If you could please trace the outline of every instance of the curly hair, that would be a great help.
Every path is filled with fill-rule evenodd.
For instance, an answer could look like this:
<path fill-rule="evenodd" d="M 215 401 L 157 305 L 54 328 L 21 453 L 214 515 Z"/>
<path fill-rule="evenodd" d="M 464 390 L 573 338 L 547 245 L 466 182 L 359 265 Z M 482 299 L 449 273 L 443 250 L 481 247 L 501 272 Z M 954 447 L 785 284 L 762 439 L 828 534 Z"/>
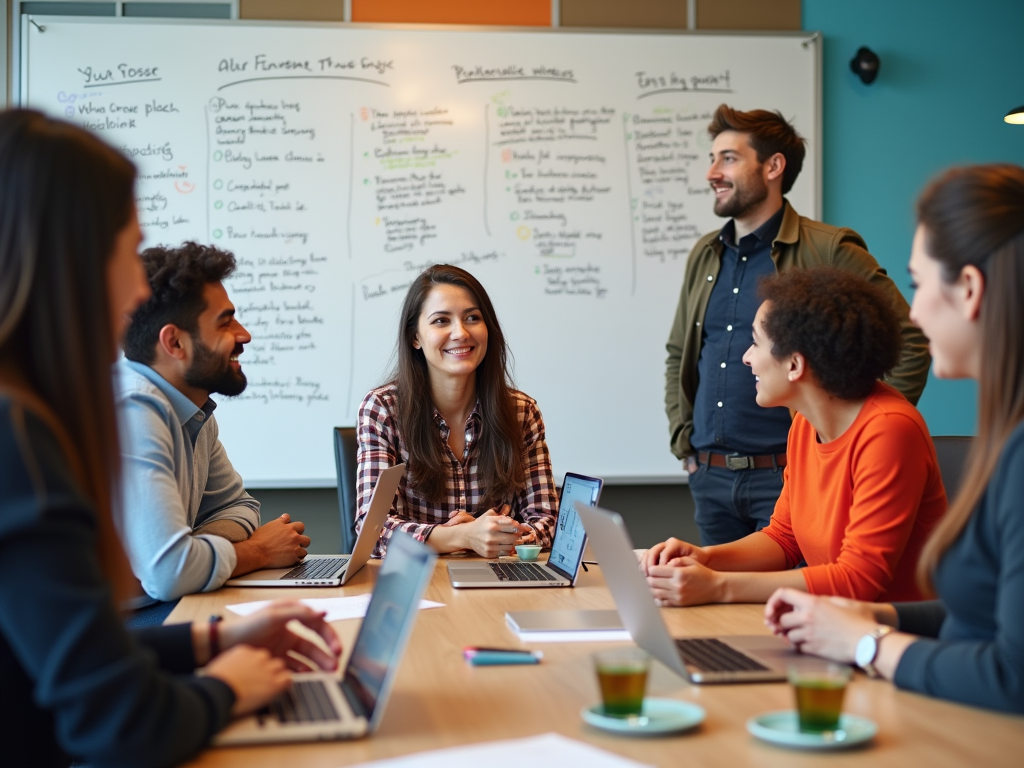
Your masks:
<path fill-rule="evenodd" d="M 806 141 L 778 111 L 756 110 L 743 112 L 722 104 L 716 110 L 707 130 L 713 139 L 726 130 L 749 135 L 749 145 L 755 150 L 759 162 L 763 164 L 772 155 L 779 153 L 785 157 L 786 163 L 782 178 L 782 193 L 786 194 L 790 191 L 802 168 L 806 152 Z"/>
<path fill-rule="evenodd" d="M 171 324 L 190 334 L 195 334 L 198 328 L 198 317 L 206 308 L 203 290 L 206 284 L 222 281 L 234 272 L 236 264 L 234 255 L 230 252 L 188 241 L 177 248 L 155 247 L 144 250 L 141 256 L 153 295 L 137 310 L 125 335 L 124 346 L 125 356 L 130 360 L 148 365 L 156 359 L 156 346 L 161 329 L 166 325 Z"/>
<path fill-rule="evenodd" d="M 843 400 L 855 400 L 867 397 L 876 382 L 896 366 L 900 358 L 902 343 L 899 315 L 884 291 L 867 280 L 850 272 L 832 267 L 815 267 L 766 277 L 759 286 L 759 295 L 768 302 L 763 327 L 772 345 L 771 353 L 777 360 L 796 352 L 801 353 L 822 387 L 828 394 Z"/>

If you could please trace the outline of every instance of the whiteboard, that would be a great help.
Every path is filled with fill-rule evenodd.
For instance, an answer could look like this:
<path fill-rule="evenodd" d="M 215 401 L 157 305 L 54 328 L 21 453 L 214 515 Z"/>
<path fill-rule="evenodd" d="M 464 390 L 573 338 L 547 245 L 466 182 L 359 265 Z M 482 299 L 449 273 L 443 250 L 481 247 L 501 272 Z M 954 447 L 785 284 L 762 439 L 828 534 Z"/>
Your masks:
<path fill-rule="evenodd" d="M 176 244 L 192 238 L 234 251 L 240 267 L 226 286 L 254 339 L 241 359 L 250 384 L 241 398 L 221 399 L 217 415 L 225 448 L 249 487 L 326 486 L 335 482 L 331 427 L 354 423 L 360 398 L 385 380 L 394 358 L 398 313 L 408 285 L 427 264 L 445 262 L 468 268 L 488 289 L 512 350 L 516 385 L 539 402 L 556 472 L 574 471 L 622 482 L 679 482 L 681 468 L 670 452 L 664 409 L 664 349 L 690 249 L 702 234 L 720 227 L 705 178 L 710 142 L 705 128 L 716 105 L 779 109 L 811 143 L 804 169 L 788 198 L 803 215 L 818 216 L 820 154 L 819 39 L 814 35 L 723 35 L 537 31 L 25 17 L 22 31 L 21 102 L 94 130 L 131 157 L 141 169 L 136 200 L 148 244 Z"/>

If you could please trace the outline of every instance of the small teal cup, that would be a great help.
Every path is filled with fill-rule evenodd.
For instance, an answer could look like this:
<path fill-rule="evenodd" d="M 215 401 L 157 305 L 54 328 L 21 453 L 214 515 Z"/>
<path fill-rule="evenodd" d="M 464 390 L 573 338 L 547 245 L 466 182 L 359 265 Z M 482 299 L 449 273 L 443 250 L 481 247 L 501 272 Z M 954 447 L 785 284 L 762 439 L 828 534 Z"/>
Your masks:
<path fill-rule="evenodd" d="M 540 545 L 530 545 L 524 544 L 522 545 L 516 545 L 515 549 L 520 560 L 525 561 L 536 561 L 542 548 Z"/>

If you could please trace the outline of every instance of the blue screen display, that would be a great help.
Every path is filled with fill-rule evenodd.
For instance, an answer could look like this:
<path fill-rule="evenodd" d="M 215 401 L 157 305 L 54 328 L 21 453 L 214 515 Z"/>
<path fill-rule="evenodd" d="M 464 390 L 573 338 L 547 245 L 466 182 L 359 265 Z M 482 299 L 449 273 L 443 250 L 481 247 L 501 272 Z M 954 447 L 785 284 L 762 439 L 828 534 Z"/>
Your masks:
<path fill-rule="evenodd" d="M 562 487 L 556 534 L 553 541 L 551 554 L 548 562 L 550 566 L 556 567 L 572 576 L 581 558 L 585 540 L 584 528 L 573 506 L 573 502 L 580 501 L 588 505 L 596 505 L 601 487 L 601 481 L 567 474 Z"/>

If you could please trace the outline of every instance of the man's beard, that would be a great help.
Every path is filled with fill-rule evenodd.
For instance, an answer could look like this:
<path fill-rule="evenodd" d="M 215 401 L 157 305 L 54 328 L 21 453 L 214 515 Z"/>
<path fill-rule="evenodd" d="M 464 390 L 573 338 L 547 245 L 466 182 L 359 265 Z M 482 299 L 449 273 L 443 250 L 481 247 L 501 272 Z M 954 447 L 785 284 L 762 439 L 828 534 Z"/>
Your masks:
<path fill-rule="evenodd" d="M 186 384 L 195 388 L 231 397 L 241 394 L 247 386 L 247 380 L 243 372 L 233 370 L 230 362 L 217 354 L 193 336 L 193 346 L 194 354 L 192 362 L 184 377 Z M 239 354 L 242 350 L 238 348 L 232 354 Z"/>
<path fill-rule="evenodd" d="M 714 212 L 717 216 L 731 218 L 742 218 L 767 198 L 768 194 L 768 188 L 759 175 L 751 175 L 740 185 L 733 183 L 732 194 L 729 199 L 722 201 L 716 200 L 714 204 Z"/>

